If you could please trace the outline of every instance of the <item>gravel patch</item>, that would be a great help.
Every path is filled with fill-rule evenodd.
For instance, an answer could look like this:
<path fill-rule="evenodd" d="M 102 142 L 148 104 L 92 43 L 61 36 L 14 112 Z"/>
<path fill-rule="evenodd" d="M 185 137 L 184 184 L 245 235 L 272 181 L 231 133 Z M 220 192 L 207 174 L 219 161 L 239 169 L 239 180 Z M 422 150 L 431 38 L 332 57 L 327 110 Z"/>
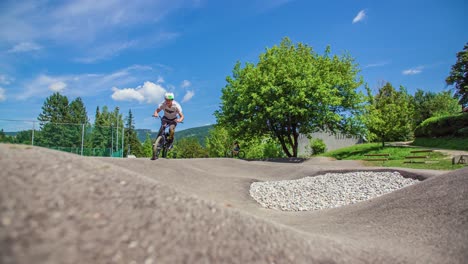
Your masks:
<path fill-rule="evenodd" d="M 404 177 L 398 172 L 380 172 L 358 171 L 359 172 L 341 173 L 329 173 L 322 175 L 294 180 L 259 182 L 252 183 L 250 187 L 250 196 L 265 208 L 287 211 L 304 211 L 325 209 L 338 207 L 363 201 L 389 193 L 420 181 Z"/>

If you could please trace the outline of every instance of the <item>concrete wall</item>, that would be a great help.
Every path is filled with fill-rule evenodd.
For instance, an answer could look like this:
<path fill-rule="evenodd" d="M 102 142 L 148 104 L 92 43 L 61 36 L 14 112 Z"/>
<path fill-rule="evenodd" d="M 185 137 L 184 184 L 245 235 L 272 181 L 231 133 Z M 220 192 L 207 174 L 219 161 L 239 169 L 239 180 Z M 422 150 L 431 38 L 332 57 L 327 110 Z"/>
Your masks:
<path fill-rule="evenodd" d="M 321 139 L 323 140 L 327 147 L 326 151 L 330 151 L 345 147 L 346 147 L 362 143 L 362 139 L 357 136 L 351 136 L 338 133 L 336 135 L 326 132 L 317 132 L 311 134 L 311 137 Z M 309 144 L 309 140 L 305 135 L 301 134 L 299 137 L 298 155 L 307 155 L 311 154 L 307 152 L 306 148 Z"/>

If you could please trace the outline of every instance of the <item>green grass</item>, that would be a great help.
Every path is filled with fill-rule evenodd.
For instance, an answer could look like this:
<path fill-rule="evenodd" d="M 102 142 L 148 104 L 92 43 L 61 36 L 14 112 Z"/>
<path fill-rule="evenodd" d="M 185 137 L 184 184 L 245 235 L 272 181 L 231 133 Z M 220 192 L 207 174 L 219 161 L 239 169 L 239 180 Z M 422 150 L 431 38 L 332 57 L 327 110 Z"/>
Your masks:
<path fill-rule="evenodd" d="M 390 160 L 384 162 L 380 161 L 365 161 L 364 163 L 370 166 L 397 167 L 421 169 L 446 170 L 453 170 L 463 168 L 463 165 L 452 165 L 451 157 L 439 152 L 432 152 L 428 154 L 414 154 L 410 151 L 421 150 L 424 148 L 414 147 L 395 147 L 387 146 L 382 148 L 381 143 L 368 143 L 366 144 L 360 144 L 349 147 L 336 150 L 325 153 L 321 156 L 332 157 L 341 160 L 363 160 L 367 158 L 364 154 L 382 154 L 387 153 L 391 155 L 387 158 Z M 416 155 L 428 155 L 429 157 L 427 160 L 434 163 L 405 163 L 405 161 L 410 161 L 404 157 Z"/>
<path fill-rule="evenodd" d="M 445 138 L 416 138 L 412 144 L 412 145 L 417 146 L 429 147 L 434 148 L 448 149 L 457 150 L 461 150 L 468 151 L 468 138 L 443 137 Z"/>

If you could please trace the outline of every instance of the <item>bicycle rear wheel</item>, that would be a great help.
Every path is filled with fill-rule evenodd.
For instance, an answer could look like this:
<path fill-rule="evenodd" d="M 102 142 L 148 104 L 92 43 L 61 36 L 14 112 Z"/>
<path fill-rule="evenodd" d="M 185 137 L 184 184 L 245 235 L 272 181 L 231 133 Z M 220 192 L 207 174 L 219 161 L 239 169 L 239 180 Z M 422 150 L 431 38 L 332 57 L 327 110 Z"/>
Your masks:
<path fill-rule="evenodd" d="M 232 158 L 233 154 L 234 153 L 230 150 L 227 150 L 225 153 L 225 157 L 230 158 Z"/>
<path fill-rule="evenodd" d="M 240 159 L 243 159 L 245 156 L 245 152 L 241 150 L 240 150 L 237 155 Z"/>
<path fill-rule="evenodd" d="M 163 146 L 163 140 L 162 136 L 159 136 L 155 141 L 154 145 L 153 146 L 153 155 L 152 159 L 158 159 L 158 158 Z"/>

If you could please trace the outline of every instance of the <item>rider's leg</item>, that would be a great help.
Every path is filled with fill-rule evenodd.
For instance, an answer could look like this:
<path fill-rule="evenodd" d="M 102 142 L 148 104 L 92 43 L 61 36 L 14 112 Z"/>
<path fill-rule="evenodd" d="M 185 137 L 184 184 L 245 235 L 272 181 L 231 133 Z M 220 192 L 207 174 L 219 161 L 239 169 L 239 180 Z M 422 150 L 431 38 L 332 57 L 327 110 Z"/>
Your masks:
<path fill-rule="evenodd" d="M 172 149 L 173 145 L 175 130 L 175 125 L 173 124 L 171 124 L 169 128 L 169 132 L 168 141 L 169 145 L 168 149 Z"/>
<path fill-rule="evenodd" d="M 175 125 L 173 124 L 171 124 L 169 128 L 169 138 L 168 136 L 169 141 L 172 141 L 174 139 L 175 129 Z"/>
<path fill-rule="evenodd" d="M 164 117 L 162 119 L 162 126 L 166 126 L 164 125 L 169 124 L 170 120 L 169 120 Z"/>

